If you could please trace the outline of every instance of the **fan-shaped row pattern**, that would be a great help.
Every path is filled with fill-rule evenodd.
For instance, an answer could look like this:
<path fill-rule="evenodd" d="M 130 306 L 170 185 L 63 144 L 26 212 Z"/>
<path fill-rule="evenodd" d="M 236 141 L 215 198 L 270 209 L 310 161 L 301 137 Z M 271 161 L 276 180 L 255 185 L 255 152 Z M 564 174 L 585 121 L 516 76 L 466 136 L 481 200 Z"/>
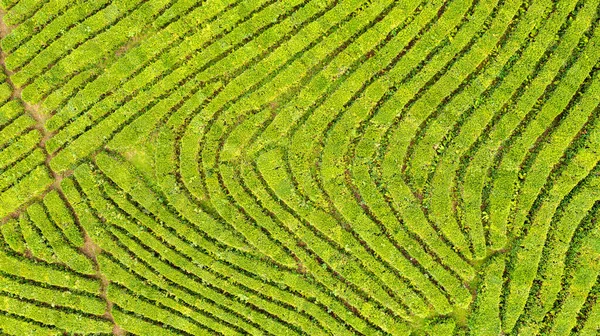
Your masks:
<path fill-rule="evenodd" d="M 0 331 L 13 335 L 31 334 L 235 335 L 457 334 L 594 335 L 599 331 L 600 199 L 600 4 L 598 0 L 313 1 L 159 0 L 44 1 L 3 0 L 2 77 L 0 87 Z"/>

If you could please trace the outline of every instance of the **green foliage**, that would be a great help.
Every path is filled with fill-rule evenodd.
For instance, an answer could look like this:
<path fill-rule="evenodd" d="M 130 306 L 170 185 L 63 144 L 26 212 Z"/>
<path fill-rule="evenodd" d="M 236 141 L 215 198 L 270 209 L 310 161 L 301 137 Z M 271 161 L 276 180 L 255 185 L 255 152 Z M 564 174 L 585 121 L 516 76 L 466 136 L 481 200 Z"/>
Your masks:
<path fill-rule="evenodd" d="M 0 0 L 2 65 L 0 73 L 0 335 L 38 335 L 596 335 L 600 329 L 600 65 L 600 0 L 382 1 L 360 0 L 96 0 Z"/>

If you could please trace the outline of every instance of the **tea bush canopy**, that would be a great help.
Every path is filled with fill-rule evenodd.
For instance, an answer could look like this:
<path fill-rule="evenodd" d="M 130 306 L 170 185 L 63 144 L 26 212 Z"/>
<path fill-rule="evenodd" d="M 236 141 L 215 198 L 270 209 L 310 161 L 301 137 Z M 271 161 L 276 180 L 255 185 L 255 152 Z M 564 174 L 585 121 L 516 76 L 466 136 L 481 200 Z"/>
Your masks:
<path fill-rule="evenodd" d="M 600 0 L 39 0 L 0 0 L 0 335 L 440 335 L 600 335 Z"/>

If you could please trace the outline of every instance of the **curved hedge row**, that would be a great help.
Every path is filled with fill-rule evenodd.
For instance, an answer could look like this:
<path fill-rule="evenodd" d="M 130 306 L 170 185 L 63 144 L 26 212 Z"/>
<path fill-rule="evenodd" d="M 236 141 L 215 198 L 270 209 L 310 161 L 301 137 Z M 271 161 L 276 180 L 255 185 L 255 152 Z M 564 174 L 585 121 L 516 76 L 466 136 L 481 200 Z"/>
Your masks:
<path fill-rule="evenodd" d="M 244 335 L 597 335 L 600 325 L 600 0 L 449 0 L 445 1 L 351 0 L 123 0 L 67 1 L 0 0 L 1 71 L 0 76 L 0 333 L 12 335 Z"/>

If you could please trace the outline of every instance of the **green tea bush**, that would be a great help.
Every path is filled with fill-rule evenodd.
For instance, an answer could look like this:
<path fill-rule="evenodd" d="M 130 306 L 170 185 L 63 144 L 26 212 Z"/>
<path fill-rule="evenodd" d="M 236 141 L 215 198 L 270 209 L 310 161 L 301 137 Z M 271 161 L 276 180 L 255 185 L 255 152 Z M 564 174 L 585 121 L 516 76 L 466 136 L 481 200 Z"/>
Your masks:
<path fill-rule="evenodd" d="M 386 0 L 96 0 L 0 0 L 0 293 L 0 335 L 597 335 L 600 330 L 600 49 L 600 0 L 434 0 L 412 1 Z"/>

